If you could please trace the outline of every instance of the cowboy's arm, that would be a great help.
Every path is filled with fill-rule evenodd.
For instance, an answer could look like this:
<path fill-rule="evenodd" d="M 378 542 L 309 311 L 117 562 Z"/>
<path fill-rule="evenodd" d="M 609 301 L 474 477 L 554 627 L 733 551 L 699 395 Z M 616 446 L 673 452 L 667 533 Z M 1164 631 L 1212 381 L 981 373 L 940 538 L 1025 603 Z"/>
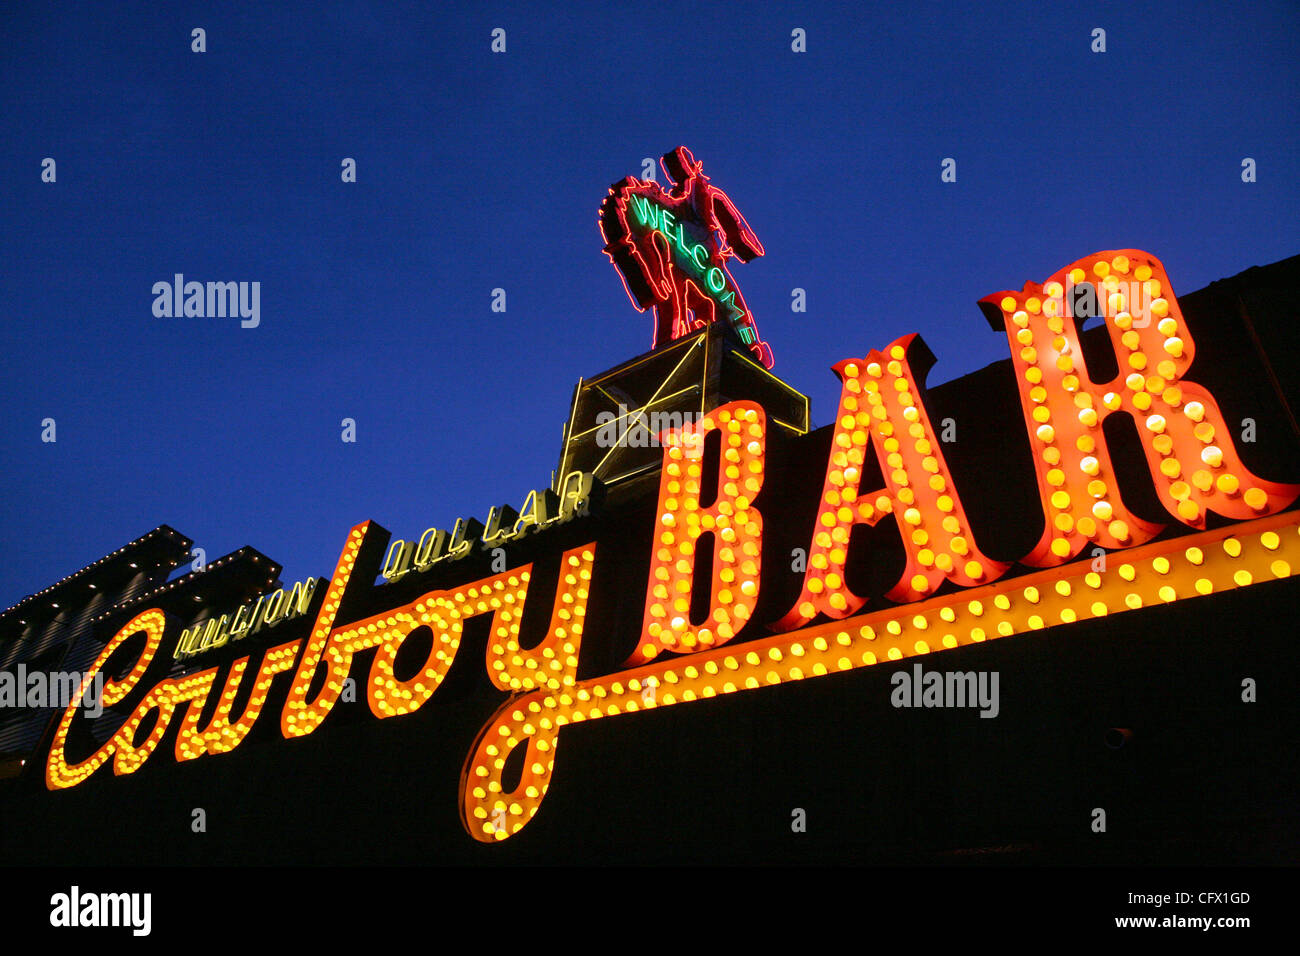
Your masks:
<path fill-rule="evenodd" d="M 722 190 L 714 188 L 712 192 L 715 216 L 725 237 L 735 253 L 744 263 L 765 254 L 763 246 L 736 207 Z"/>

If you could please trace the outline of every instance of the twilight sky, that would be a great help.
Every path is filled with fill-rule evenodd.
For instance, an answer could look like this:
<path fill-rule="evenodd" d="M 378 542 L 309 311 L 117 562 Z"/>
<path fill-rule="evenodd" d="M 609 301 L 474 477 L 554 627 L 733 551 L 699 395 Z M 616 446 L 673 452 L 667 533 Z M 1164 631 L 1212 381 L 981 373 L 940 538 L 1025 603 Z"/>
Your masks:
<path fill-rule="evenodd" d="M 1141 247 L 1164 260 L 1176 294 L 1300 252 L 1300 8 L 1294 3 L 746 3 L 560 4 L 543 16 L 535 3 L 33 3 L 13 1 L 0 10 L 0 497 L 0 609 L 167 522 L 216 556 L 250 543 L 284 565 L 284 581 L 331 573 L 348 527 L 368 517 L 407 539 L 548 485 L 574 383 L 648 349 L 653 319 L 634 311 L 602 249 L 595 214 L 609 184 L 684 143 L 753 226 L 767 256 L 732 268 L 784 378 L 811 396 L 814 423 L 828 422 L 839 390 L 830 365 L 919 331 L 938 357 L 932 385 L 1006 357 L 1006 339 L 989 330 L 974 302 L 983 295 L 1037 280 L 1098 249 Z M 155 317 L 151 287 L 179 272 L 188 280 L 260 282 L 260 326 L 243 329 L 238 318 Z M 357 160 L 357 183 L 341 182 L 342 158 Z M 956 159 L 957 182 L 939 181 L 943 158 Z M 792 288 L 806 289 L 807 312 L 790 311 Z M 355 419 L 357 442 L 341 442 L 341 419 Z M 194 27 L 205 29 L 207 53 L 190 52 Z M 1258 182 L 1242 183 L 1243 158 L 1256 160 Z M 56 420 L 57 443 L 41 442 L 44 418 Z M 506 30 L 506 53 L 490 52 L 496 27 Z M 506 289 L 507 312 L 490 310 L 496 287 Z M 44 158 L 56 160 L 56 182 L 41 182 Z M 1106 53 L 1091 52 L 1095 27 L 1105 29 Z M 794 29 L 806 30 L 806 53 L 791 51 Z"/>

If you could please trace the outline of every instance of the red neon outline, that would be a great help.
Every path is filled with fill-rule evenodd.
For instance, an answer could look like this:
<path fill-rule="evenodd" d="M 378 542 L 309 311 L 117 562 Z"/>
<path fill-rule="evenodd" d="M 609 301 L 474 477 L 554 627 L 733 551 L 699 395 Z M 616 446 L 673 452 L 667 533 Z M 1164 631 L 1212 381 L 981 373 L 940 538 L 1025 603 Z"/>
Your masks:
<path fill-rule="evenodd" d="M 643 181 L 630 176 L 612 185 L 600 208 L 599 225 L 606 244 L 604 250 L 619 274 L 632 305 L 641 313 L 653 307 L 656 319 L 652 341 L 652 349 L 690 334 L 720 319 L 730 322 L 735 330 L 748 329 L 755 339 L 747 347 L 762 366 L 769 369 L 775 365 L 769 345 L 761 339 L 753 316 L 726 262 L 733 257 L 745 263 L 765 254 L 762 245 L 732 201 L 702 173 L 702 166 L 685 146 L 680 146 L 662 157 L 660 163 L 673 186 L 667 192 L 654 181 Z M 709 268 L 717 267 L 726 279 L 722 290 L 734 294 L 733 305 L 742 313 L 735 319 L 719 314 L 718 301 L 690 275 L 676 265 L 668 240 L 657 230 L 640 234 L 628 219 L 629 198 L 635 195 L 645 197 L 683 221 L 707 232 L 703 245 L 709 253 Z"/>

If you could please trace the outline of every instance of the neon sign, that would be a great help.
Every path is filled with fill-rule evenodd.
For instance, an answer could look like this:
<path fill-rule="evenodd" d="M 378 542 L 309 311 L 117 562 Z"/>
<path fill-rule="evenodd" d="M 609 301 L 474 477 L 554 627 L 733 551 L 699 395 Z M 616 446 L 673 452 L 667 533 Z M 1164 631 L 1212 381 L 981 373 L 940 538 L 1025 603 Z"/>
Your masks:
<path fill-rule="evenodd" d="M 1044 529 L 1018 575 L 980 550 L 926 409 L 923 381 L 931 356 L 915 335 L 835 365 L 842 388 L 800 595 L 789 612 L 774 622 L 753 620 L 762 584 L 764 522 L 781 498 L 763 498 L 768 477 L 767 418 L 758 403 L 735 400 L 661 436 L 664 447 L 643 609 L 631 657 L 613 674 L 578 676 L 596 562 L 618 559 L 592 541 L 560 554 L 544 639 L 523 648 L 520 627 L 537 575 L 527 562 L 451 587 L 431 589 L 373 614 L 339 613 L 374 588 L 364 572 L 387 544 L 387 534 L 366 521 L 351 529 L 308 635 L 265 650 L 251 678 L 249 656 L 231 663 L 219 690 L 218 667 L 162 680 L 141 694 L 140 685 L 172 624 L 157 608 L 140 612 L 113 637 L 85 677 L 88 682 L 126 641 L 143 632 L 146 641 L 123 677 L 103 681 L 103 704 L 138 701 L 120 729 L 90 754 L 70 758 L 67 745 L 79 711 L 69 706 L 55 731 L 44 778 L 51 791 L 77 786 L 110 761 L 116 775 L 133 773 L 147 761 L 179 714 L 174 758 L 181 762 L 232 751 L 243 741 L 280 685 L 279 734 L 290 740 L 317 732 L 339 701 L 359 653 L 373 652 L 364 681 L 368 709 L 379 719 L 401 718 L 421 709 L 437 692 L 460 651 L 466 622 L 481 616 L 489 628 L 482 668 L 491 686 L 506 696 L 470 746 L 460 781 L 460 817 L 471 838 L 488 843 L 509 839 L 538 814 L 555 772 L 560 733 L 565 726 L 821 676 L 1288 578 L 1300 565 L 1300 512 L 1288 511 L 1300 487 L 1263 480 L 1244 467 L 1213 394 L 1186 376 L 1195 346 L 1159 260 L 1135 249 L 1087 256 L 1040 284 L 982 300 L 1010 337 L 1021 403 L 1035 458 Z M 1105 292 L 1114 272 L 1147 284 L 1152 321 L 1138 326 L 1117 281 L 1101 310 L 1122 369 L 1112 382 L 1094 382 L 1082 359 L 1074 319 L 1057 302 L 1057 286 L 1092 274 Z M 1191 533 L 1153 541 L 1161 526 L 1140 521 L 1124 509 L 1101 420 L 1122 411 L 1139 423 L 1146 463 L 1162 504 Z M 848 588 L 849 533 L 893 514 L 906 556 L 905 568 L 879 608 Z M 405 677 L 393 666 L 406 640 L 425 627 L 434 635 L 423 663 Z M 862 486 L 868 445 L 882 468 L 883 487 Z M 1116 553 L 1104 572 L 1079 555 L 1094 545 Z M 523 747 L 517 782 L 507 783 L 507 760 Z M 241 714 L 231 714 L 245 680 L 253 682 Z M 1207 530 L 1210 511 L 1240 524 Z M 212 693 L 221 694 L 212 717 L 199 724 Z"/>
<path fill-rule="evenodd" d="M 628 177 L 612 186 L 600 209 L 600 225 L 607 255 L 618 270 L 631 300 L 638 310 L 655 309 L 654 348 L 718 321 L 726 321 L 765 369 L 773 367 L 771 348 L 760 339 L 754 319 L 726 264 L 732 257 L 746 263 L 765 254 L 761 243 L 727 195 L 712 184 L 688 149 L 679 147 L 661 158 L 661 165 L 674 185 L 667 192 L 655 182 Z"/>
<path fill-rule="evenodd" d="M 427 528 L 415 543 L 396 538 L 390 545 L 381 574 L 388 582 L 396 582 L 412 570 L 425 571 L 437 564 L 465 558 L 476 549 L 497 549 L 529 533 L 535 533 L 589 514 L 598 506 L 604 495 L 604 484 L 591 473 L 572 471 L 560 481 L 558 494 L 549 488 L 530 490 L 519 512 L 507 505 L 491 507 L 485 524 L 473 518 L 458 518 L 450 533 L 435 527 Z"/>
<path fill-rule="evenodd" d="M 173 652 L 174 659 L 185 659 L 258 633 L 265 627 L 274 628 L 283 621 L 295 619 L 307 612 L 318 581 L 309 577 L 305 582 L 295 582 L 287 597 L 283 589 L 259 596 L 256 601 L 240 606 L 233 615 L 227 614 L 212 617 L 183 631 Z"/>

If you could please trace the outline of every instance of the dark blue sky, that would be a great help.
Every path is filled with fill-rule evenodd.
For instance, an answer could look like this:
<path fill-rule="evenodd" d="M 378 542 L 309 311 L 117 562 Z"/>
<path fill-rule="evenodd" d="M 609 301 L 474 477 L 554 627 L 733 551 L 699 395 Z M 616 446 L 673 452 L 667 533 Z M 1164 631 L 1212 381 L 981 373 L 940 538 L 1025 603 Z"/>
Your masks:
<path fill-rule="evenodd" d="M 634 311 L 602 250 L 595 213 L 608 185 L 680 143 L 688 145 L 747 218 L 768 254 L 733 270 L 784 378 L 811 395 L 818 425 L 834 414 L 834 362 L 920 331 L 938 356 L 935 384 L 1006 356 L 1006 339 L 989 331 L 974 302 L 983 295 L 1044 277 L 1096 249 L 1141 247 L 1164 259 L 1177 293 L 1300 252 L 1299 7 L 1286 3 L 656 4 L 485 4 L 218 3 L 6 4 L 0 15 L 0 298 L 1 608 L 166 521 L 216 556 L 250 543 L 285 565 L 284 580 L 330 573 L 348 527 L 368 517 L 407 538 L 548 484 L 574 383 L 647 349 L 653 320 Z M 261 327 L 243 330 L 237 318 L 155 318 L 151 286 L 180 272 L 190 279 L 261 282 Z M 358 183 L 340 182 L 342 157 L 358 160 Z M 206 29 L 208 53 L 190 53 L 191 28 Z M 807 289 L 807 313 L 790 312 L 791 288 Z M 942 158 L 957 159 L 957 183 L 940 183 Z M 1258 161 L 1258 183 L 1241 183 L 1242 158 Z M 489 52 L 493 27 L 507 30 L 507 53 Z M 357 420 L 357 443 L 339 441 L 342 418 Z M 507 313 L 490 311 L 492 288 L 507 289 Z M 1090 52 L 1092 28 L 1106 29 L 1107 53 Z M 45 156 L 57 160 L 57 183 L 39 181 Z M 40 442 L 45 417 L 57 420 L 57 444 Z M 791 52 L 793 28 L 807 30 L 807 53 Z"/>

